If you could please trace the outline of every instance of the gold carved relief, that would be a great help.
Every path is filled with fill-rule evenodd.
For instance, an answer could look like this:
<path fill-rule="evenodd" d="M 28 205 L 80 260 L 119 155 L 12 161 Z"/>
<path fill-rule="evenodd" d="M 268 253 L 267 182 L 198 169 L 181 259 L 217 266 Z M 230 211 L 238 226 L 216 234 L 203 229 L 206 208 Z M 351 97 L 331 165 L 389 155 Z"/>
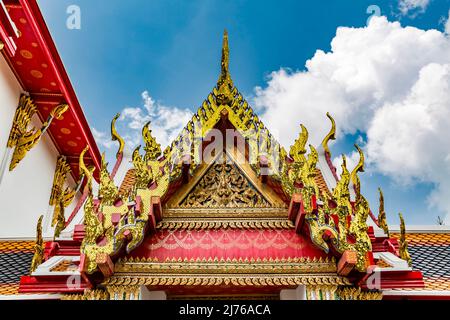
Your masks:
<path fill-rule="evenodd" d="M 254 187 L 236 166 L 233 164 L 225 163 L 217 163 L 211 166 L 189 195 L 183 200 L 180 207 L 190 208 L 195 207 L 208 207 L 212 208 L 221 207 L 267 207 L 271 205 Z"/>
<path fill-rule="evenodd" d="M 9 171 L 13 171 L 31 149 L 38 143 L 42 136 L 48 129 L 51 123 L 55 118 L 60 119 L 63 114 L 68 110 L 69 106 L 66 104 L 62 104 L 58 106 L 49 113 L 51 114 L 40 129 L 33 129 L 29 130 L 28 127 L 30 125 L 31 121 L 37 110 L 37 107 L 29 96 L 23 94 L 20 98 L 18 107 L 17 107 L 13 121 L 12 127 L 7 144 L 7 148 L 14 148 L 11 162 L 9 167 Z"/>

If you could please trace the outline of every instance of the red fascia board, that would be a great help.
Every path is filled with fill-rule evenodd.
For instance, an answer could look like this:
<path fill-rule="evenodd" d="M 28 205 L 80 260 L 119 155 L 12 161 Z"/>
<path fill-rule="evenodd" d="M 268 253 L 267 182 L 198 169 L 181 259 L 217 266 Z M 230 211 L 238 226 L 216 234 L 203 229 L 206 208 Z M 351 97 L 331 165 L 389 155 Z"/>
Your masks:
<path fill-rule="evenodd" d="M 71 108 L 73 108 L 75 120 L 89 146 L 89 153 L 98 172 L 101 167 L 101 155 L 85 116 L 66 71 L 57 50 L 37 3 L 36 0 L 18 0 L 33 29 L 40 45 L 52 66 L 63 94 Z"/>
<path fill-rule="evenodd" d="M 12 57 L 16 54 L 17 46 L 13 39 L 18 37 L 17 31 L 6 9 L 5 5 L 2 2 L 0 5 L 0 37 L 3 42 L 6 51 L 9 56 Z"/>

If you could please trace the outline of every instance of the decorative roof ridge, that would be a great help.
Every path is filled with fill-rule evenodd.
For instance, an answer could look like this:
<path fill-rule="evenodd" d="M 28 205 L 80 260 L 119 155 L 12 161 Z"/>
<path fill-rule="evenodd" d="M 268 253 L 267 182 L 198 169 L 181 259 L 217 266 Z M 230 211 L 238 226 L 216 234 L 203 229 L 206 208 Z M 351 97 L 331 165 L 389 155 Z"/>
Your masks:
<path fill-rule="evenodd" d="M 406 231 L 407 234 L 411 234 L 430 233 L 450 233 L 450 226 L 444 225 L 408 225 Z M 391 233 L 400 233 L 400 226 L 398 225 L 389 225 L 389 229 Z"/>

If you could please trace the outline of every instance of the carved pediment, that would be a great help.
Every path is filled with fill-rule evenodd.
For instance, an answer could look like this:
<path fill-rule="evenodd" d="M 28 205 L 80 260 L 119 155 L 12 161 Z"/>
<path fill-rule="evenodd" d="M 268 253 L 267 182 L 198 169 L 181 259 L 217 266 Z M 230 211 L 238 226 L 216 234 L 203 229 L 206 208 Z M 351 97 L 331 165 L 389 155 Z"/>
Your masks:
<path fill-rule="evenodd" d="M 166 204 L 166 208 L 171 209 L 178 209 L 182 210 L 195 209 L 202 211 L 211 209 L 218 210 L 229 210 L 236 209 L 240 210 L 253 209 L 258 209 L 285 208 L 285 204 L 271 188 L 263 184 L 249 164 L 240 162 L 241 157 L 235 151 L 223 150 L 210 164 L 204 163 L 198 167 L 188 183 L 177 190 L 171 197 Z"/>
<path fill-rule="evenodd" d="M 270 207 L 270 203 L 255 187 L 247 178 L 239 168 L 227 158 L 226 162 L 213 164 L 210 167 L 186 198 L 181 202 L 180 207 L 187 208 L 224 208 L 249 207 L 253 208 L 258 207 Z"/>

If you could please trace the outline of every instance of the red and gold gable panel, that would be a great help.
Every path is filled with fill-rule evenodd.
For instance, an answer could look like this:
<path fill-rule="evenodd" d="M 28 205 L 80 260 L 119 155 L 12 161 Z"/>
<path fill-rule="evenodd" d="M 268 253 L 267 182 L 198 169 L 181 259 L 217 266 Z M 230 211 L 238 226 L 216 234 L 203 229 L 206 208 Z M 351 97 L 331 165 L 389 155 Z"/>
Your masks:
<path fill-rule="evenodd" d="M 150 258 L 162 261 L 175 258 L 189 259 L 264 259 L 311 258 L 326 258 L 327 256 L 323 251 L 315 247 L 306 239 L 301 235 L 297 234 L 294 230 L 252 230 L 230 229 L 221 229 L 219 230 L 198 230 L 159 231 L 145 240 L 142 245 L 130 254 L 127 258 Z"/>

